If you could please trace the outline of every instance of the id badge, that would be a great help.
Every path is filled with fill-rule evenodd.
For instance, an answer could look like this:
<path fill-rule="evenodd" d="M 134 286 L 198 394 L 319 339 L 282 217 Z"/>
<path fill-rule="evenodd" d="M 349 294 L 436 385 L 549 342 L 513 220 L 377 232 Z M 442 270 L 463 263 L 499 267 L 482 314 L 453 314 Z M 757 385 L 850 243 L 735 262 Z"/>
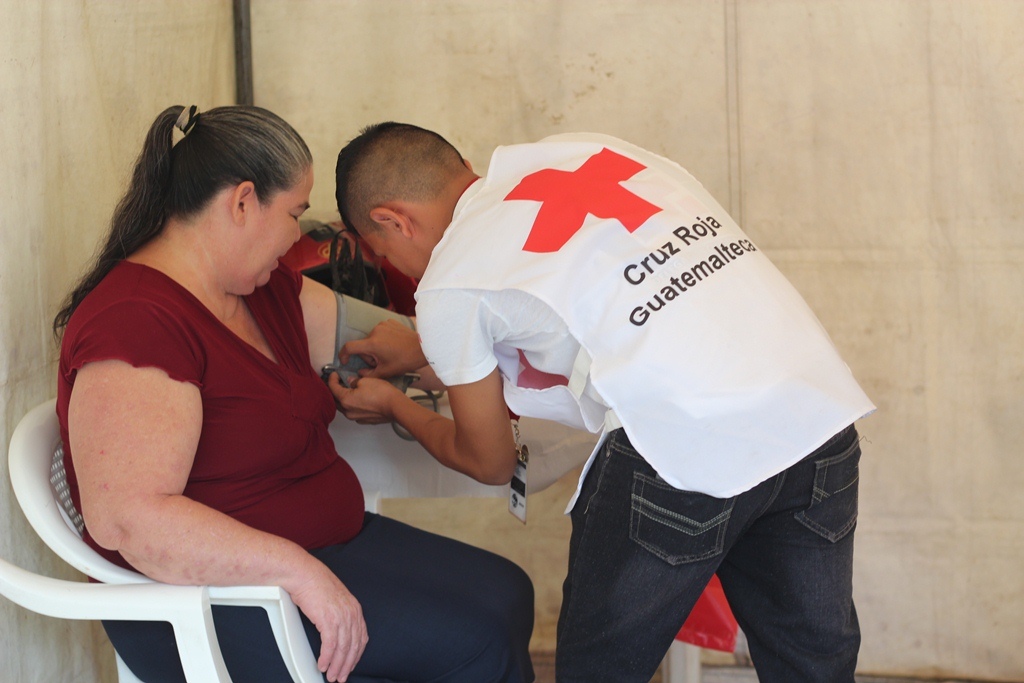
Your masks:
<path fill-rule="evenodd" d="M 517 459 L 515 470 L 510 482 L 509 501 L 508 508 L 510 513 L 525 524 L 527 511 L 527 471 L 529 456 L 528 448 L 520 443 L 518 425 L 514 423 L 513 426 L 516 443 Z"/>

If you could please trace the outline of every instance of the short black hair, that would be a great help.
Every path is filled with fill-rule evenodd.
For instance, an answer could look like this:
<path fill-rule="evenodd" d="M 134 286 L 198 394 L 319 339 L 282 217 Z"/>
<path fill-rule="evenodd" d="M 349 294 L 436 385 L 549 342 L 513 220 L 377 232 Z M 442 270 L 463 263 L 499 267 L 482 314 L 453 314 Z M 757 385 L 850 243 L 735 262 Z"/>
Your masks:
<path fill-rule="evenodd" d="M 458 150 L 442 136 L 432 131 L 410 124 L 389 121 L 367 126 L 339 152 L 336 168 L 336 200 L 343 223 L 351 230 L 372 230 L 374 226 L 369 217 L 369 210 L 391 200 L 427 201 L 437 197 L 453 176 L 465 172 L 462 157 Z"/>

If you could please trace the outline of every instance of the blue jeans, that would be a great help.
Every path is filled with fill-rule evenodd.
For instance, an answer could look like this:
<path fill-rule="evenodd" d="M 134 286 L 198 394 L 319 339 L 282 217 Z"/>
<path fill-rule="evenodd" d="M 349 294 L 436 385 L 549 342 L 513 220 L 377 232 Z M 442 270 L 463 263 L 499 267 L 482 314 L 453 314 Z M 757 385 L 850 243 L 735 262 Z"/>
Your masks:
<path fill-rule="evenodd" d="M 804 459 L 746 492 L 727 500 L 675 489 L 662 480 L 633 448 L 622 429 L 610 434 L 593 464 L 571 515 L 573 527 L 556 647 L 556 675 L 558 683 L 648 683 L 711 576 L 717 571 L 732 609 L 747 638 L 753 662 L 761 683 L 852 683 L 861 636 L 852 597 L 853 531 L 857 517 L 859 440 L 852 424 Z"/>
<path fill-rule="evenodd" d="M 349 678 L 349 683 L 532 683 L 534 676 L 528 648 L 534 620 L 533 587 L 525 572 L 511 562 L 481 549 L 417 529 L 385 517 L 369 514 L 363 530 L 351 542 L 312 551 L 314 555 L 330 567 L 360 602 L 369 633 L 368 647 Z M 260 608 L 213 606 L 213 618 L 227 668 L 233 681 L 267 683 L 292 682 L 277 649 L 267 616 Z M 104 621 L 104 626 L 116 650 L 139 679 L 148 682 L 183 683 L 184 679 L 171 626 L 163 622 Z M 302 615 L 311 650 L 318 656 L 321 642 L 317 629 Z"/>

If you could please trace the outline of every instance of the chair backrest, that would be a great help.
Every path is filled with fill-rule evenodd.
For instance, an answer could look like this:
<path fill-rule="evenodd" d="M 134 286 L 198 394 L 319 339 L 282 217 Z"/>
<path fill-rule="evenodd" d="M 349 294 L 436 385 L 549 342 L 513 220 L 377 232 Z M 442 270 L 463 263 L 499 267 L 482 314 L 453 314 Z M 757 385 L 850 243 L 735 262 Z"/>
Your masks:
<path fill-rule="evenodd" d="M 12 486 L 19 504 L 30 524 L 46 545 L 66 562 L 85 574 L 104 583 L 122 584 L 131 583 L 152 583 L 151 579 L 111 563 L 86 544 L 81 536 L 80 516 L 71 503 L 64 476 L 62 447 L 54 400 L 49 400 L 32 409 L 17 425 L 11 439 L 9 451 L 9 467 Z"/>
<path fill-rule="evenodd" d="M 63 442 L 55 448 L 51 461 L 49 481 L 53 494 L 60 505 L 60 510 L 66 523 L 81 537 L 84 532 L 84 519 L 75 506 L 71 494 L 70 486 L 67 481 L 67 474 L 64 463 L 64 451 Z"/>

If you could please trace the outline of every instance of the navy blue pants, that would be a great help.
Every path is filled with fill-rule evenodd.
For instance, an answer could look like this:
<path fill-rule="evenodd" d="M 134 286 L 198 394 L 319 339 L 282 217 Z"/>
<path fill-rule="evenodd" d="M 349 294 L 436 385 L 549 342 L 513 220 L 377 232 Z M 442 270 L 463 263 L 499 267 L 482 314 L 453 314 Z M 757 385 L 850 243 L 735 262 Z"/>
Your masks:
<path fill-rule="evenodd" d="M 753 662 L 761 683 L 852 683 L 861 636 L 852 598 L 853 531 L 857 518 L 859 443 L 856 431 L 851 425 L 803 460 L 746 492 L 727 500 L 672 488 L 638 455 L 621 429 L 611 433 L 591 468 L 573 511 L 568 574 L 564 584 L 556 651 L 556 675 L 559 683 L 648 683 L 712 574 L 717 571 L 732 609 L 747 638 Z"/>
<path fill-rule="evenodd" d="M 349 543 L 316 550 L 312 553 L 330 567 L 360 602 L 369 633 L 368 646 L 349 679 L 351 683 L 425 682 L 438 683 L 532 683 L 534 676 L 528 649 L 534 620 L 533 587 L 527 575 L 514 563 L 481 549 L 417 529 L 387 518 L 368 513 L 364 530 Z M 291 683 L 278 652 L 266 614 L 261 608 L 213 606 L 213 618 L 228 672 L 235 682 Z M 163 622 L 104 622 L 104 626 L 117 652 L 136 675 L 147 683 L 184 682 L 170 624 Z M 302 617 L 313 653 L 318 656 L 321 642 L 314 625 Z"/>

